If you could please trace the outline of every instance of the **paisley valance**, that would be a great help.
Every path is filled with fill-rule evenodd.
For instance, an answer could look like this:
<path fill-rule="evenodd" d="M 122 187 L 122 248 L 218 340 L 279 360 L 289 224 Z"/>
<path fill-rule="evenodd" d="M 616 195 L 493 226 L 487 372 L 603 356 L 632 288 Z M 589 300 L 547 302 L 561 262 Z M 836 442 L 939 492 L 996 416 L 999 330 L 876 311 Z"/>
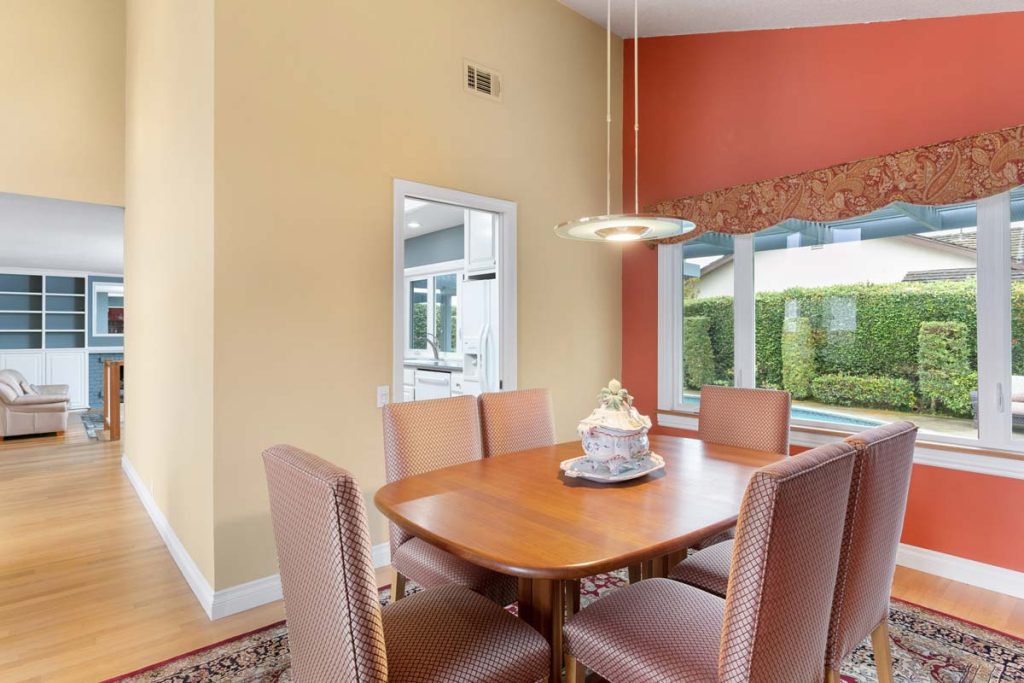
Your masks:
<path fill-rule="evenodd" d="M 737 234 L 753 233 L 790 219 L 824 222 L 837 221 L 869 213 L 895 202 L 925 205 L 941 205 L 969 201 L 1000 193 L 1024 184 L 1024 125 L 1020 125 L 816 170 L 717 190 L 658 203 L 648 209 L 653 213 L 682 216 L 696 223 L 697 229 L 683 236 L 664 239 L 663 244 L 687 240 L 709 231 Z"/>

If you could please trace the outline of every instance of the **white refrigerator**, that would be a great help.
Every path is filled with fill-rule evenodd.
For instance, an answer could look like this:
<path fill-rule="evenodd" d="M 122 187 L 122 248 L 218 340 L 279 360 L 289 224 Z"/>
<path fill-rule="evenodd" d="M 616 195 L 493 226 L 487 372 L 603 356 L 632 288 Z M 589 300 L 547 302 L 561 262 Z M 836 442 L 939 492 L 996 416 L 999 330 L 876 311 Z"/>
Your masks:
<path fill-rule="evenodd" d="M 498 281 L 492 278 L 467 280 L 462 283 L 462 343 L 464 362 L 463 393 L 471 395 L 501 390 L 500 366 Z"/>

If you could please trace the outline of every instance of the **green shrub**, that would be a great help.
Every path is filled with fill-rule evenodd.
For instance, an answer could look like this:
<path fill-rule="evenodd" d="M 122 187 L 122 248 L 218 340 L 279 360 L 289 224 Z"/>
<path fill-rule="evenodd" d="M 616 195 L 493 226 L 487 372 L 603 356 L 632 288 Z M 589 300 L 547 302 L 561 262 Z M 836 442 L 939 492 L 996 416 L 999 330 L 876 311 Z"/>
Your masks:
<path fill-rule="evenodd" d="M 901 378 L 870 376 L 860 376 L 841 374 L 831 374 L 816 377 L 811 381 L 813 398 L 825 403 L 834 405 L 871 407 L 904 411 L 914 410 L 917 402 L 913 385 L 910 381 Z"/>
<path fill-rule="evenodd" d="M 802 399 L 811 396 L 811 381 L 815 374 L 815 354 L 810 321 L 805 317 L 796 317 L 785 320 L 782 336 L 782 366 L 783 388 L 790 392 L 794 398 Z"/>
<path fill-rule="evenodd" d="M 715 365 L 710 334 L 710 322 L 708 318 L 700 316 L 687 316 L 684 322 L 683 368 L 687 387 L 696 388 L 715 382 Z"/>
<path fill-rule="evenodd" d="M 710 327 L 709 331 L 714 359 L 715 375 L 715 383 L 732 384 L 733 374 L 734 353 L 732 297 L 723 296 L 685 302 L 684 311 L 685 316 L 702 316 L 708 319 Z"/>
<path fill-rule="evenodd" d="M 929 321 L 920 323 L 918 360 L 919 364 L 918 372 L 919 390 L 923 400 L 927 401 L 932 411 L 943 410 L 957 415 L 969 416 L 973 413 L 969 393 L 977 388 L 977 374 L 971 370 L 971 350 L 968 346 L 968 330 L 965 324 L 955 321 Z"/>

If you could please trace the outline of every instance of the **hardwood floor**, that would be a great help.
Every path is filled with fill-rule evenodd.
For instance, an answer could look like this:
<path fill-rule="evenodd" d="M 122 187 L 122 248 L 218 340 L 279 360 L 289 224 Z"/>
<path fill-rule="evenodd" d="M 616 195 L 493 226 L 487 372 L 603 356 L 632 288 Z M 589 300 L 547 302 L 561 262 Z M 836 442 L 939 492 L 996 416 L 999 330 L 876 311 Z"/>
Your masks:
<path fill-rule="evenodd" d="M 186 584 L 120 468 L 120 443 L 89 440 L 77 414 L 73 414 L 65 436 L 0 441 L 0 682 L 80 682 L 102 680 L 283 619 L 283 605 L 278 602 L 210 623 Z M 894 585 L 895 596 L 1024 638 L 1024 601 L 899 567 Z M 386 572 L 380 571 L 377 580 L 383 583 Z"/>

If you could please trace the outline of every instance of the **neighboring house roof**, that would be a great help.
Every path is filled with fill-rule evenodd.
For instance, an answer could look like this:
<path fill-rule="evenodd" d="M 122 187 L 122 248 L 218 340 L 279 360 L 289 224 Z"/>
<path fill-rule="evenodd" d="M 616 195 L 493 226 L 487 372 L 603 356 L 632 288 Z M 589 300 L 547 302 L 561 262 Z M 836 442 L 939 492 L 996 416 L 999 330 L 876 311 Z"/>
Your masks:
<path fill-rule="evenodd" d="M 942 269 L 915 271 L 908 272 L 903 279 L 904 282 L 961 281 L 977 277 L 977 268 L 951 268 L 949 269 Z M 1013 269 L 1011 272 L 1011 279 L 1015 281 L 1024 281 L 1024 270 Z"/>
<path fill-rule="evenodd" d="M 919 234 L 917 237 L 967 249 L 973 251 L 977 251 L 977 228 L 966 228 L 946 234 Z M 1019 223 L 1011 226 L 1010 235 L 1012 260 L 1019 262 L 1024 262 L 1024 225 Z"/>

